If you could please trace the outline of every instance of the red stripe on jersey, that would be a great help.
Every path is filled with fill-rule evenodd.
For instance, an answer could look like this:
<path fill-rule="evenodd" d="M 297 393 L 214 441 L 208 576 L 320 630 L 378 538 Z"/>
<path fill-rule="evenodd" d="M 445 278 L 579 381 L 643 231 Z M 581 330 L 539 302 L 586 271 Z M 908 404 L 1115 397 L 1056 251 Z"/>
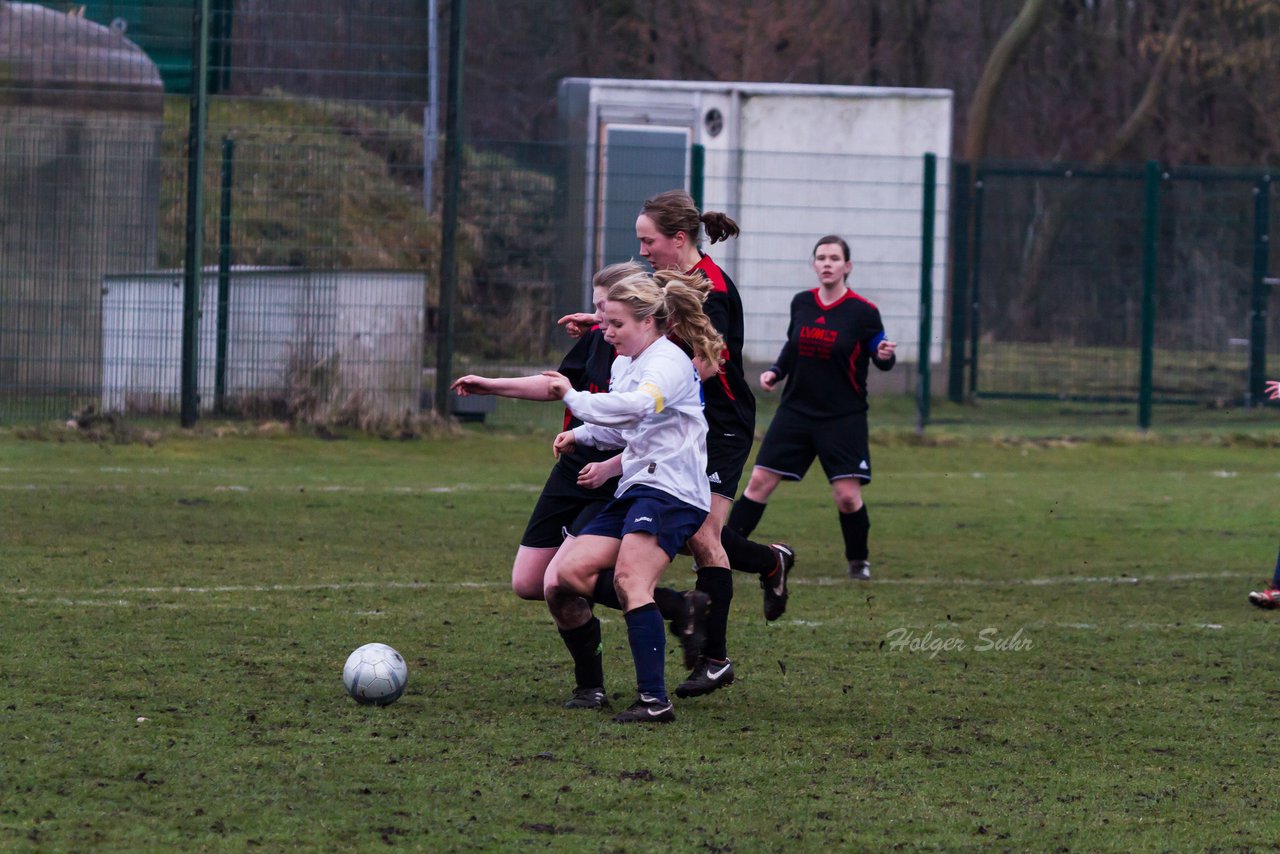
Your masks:
<path fill-rule="evenodd" d="M 877 307 L 864 297 L 847 288 L 844 294 L 831 304 L 827 304 L 823 303 L 820 297 L 821 288 L 815 288 L 810 291 L 814 296 L 815 303 L 824 310 L 830 310 L 850 299 L 855 299 L 873 308 Z"/>
<path fill-rule="evenodd" d="M 722 368 L 718 374 L 718 377 L 726 395 L 730 400 L 736 400 L 729 385 L 728 379 L 726 374 Z M 727 350 L 726 352 L 726 362 L 727 360 Z"/>
<path fill-rule="evenodd" d="M 686 272 L 686 276 L 698 270 L 706 277 L 710 284 L 713 292 L 727 293 L 728 289 L 722 270 L 716 265 L 709 255 L 703 254 L 698 262 L 693 268 Z"/>
<path fill-rule="evenodd" d="M 856 377 L 856 367 L 857 361 L 862 349 L 862 342 L 858 340 L 855 344 L 847 365 L 847 374 L 855 393 L 862 393 Z"/>

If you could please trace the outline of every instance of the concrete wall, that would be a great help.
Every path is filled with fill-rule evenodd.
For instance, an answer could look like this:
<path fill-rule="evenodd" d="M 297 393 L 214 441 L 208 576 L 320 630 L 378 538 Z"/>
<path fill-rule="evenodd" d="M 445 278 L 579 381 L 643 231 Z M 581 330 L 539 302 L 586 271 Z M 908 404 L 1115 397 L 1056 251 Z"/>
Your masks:
<path fill-rule="evenodd" d="M 225 390 L 228 407 L 241 411 L 304 409 L 305 416 L 322 420 L 348 412 L 392 418 L 418 411 L 421 381 L 424 278 L 420 272 L 340 272 L 238 268 L 232 270 L 228 308 Z M 102 411 L 157 414 L 176 412 L 181 400 L 182 272 L 107 277 L 102 286 Z M 198 375 L 200 407 L 207 412 L 215 405 L 218 273 L 207 269 L 201 286 Z"/>

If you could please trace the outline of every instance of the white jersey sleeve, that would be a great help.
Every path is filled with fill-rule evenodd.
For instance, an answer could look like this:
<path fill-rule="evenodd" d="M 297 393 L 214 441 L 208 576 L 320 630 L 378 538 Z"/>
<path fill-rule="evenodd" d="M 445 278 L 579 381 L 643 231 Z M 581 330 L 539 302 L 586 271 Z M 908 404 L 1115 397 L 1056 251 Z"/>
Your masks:
<path fill-rule="evenodd" d="M 613 449 L 625 447 L 626 441 L 618 429 L 585 423 L 572 430 L 575 442 L 586 447 Z"/>

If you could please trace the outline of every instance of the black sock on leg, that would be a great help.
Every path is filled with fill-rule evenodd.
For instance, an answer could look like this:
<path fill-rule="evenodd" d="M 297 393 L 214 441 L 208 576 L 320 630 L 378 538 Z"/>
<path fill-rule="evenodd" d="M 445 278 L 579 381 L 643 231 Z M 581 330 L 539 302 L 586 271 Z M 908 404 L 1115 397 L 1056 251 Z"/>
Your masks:
<path fill-rule="evenodd" d="M 768 546 L 748 539 L 730 527 L 726 526 L 722 529 L 721 544 L 728 558 L 730 566 L 733 570 L 766 576 L 774 572 L 778 565 L 777 552 Z"/>
<path fill-rule="evenodd" d="M 559 632 L 574 662 L 575 679 L 578 688 L 603 688 L 604 684 L 602 661 L 602 646 L 600 621 L 593 615 L 590 620 L 582 626 L 570 630 L 560 629 Z"/>
<path fill-rule="evenodd" d="M 735 501 L 727 522 L 727 526 L 732 528 L 743 537 L 749 537 L 758 525 L 768 504 L 754 501 L 748 498 L 744 494 Z"/>
<path fill-rule="evenodd" d="M 698 567 L 696 589 L 707 593 L 711 599 L 706 622 L 707 638 L 703 653 L 705 657 L 720 660 L 727 658 L 727 625 L 733 593 L 733 585 L 732 574 L 729 569 L 721 567 Z"/>
<path fill-rule="evenodd" d="M 622 610 L 622 605 L 614 587 L 615 571 L 611 568 L 601 571 L 597 577 L 592 596 L 594 602 L 614 610 Z"/>
<path fill-rule="evenodd" d="M 683 617 L 683 593 L 670 588 L 659 587 L 654 591 L 654 599 L 662 616 L 664 621 L 670 621 Z"/>
<path fill-rule="evenodd" d="M 839 513 L 840 524 L 845 546 L 846 560 L 868 560 L 869 548 L 868 544 L 870 523 L 865 503 L 859 510 L 852 513 Z"/>

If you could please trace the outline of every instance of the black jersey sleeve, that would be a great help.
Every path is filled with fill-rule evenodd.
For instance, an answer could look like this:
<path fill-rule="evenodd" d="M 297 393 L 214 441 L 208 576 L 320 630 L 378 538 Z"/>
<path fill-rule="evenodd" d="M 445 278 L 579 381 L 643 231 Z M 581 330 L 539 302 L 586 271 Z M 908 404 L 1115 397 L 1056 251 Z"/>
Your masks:
<path fill-rule="evenodd" d="M 796 301 L 804 294 L 800 294 L 793 298 L 791 306 L 790 318 L 785 341 L 774 363 L 771 367 L 775 373 L 777 380 L 781 380 L 792 374 L 795 368 L 796 352 L 796 338 L 795 334 Z"/>
<path fill-rule="evenodd" d="M 886 339 L 886 332 L 878 309 L 872 309 L 872 320 L 867 341 L 867 352 L 869 353 L 871 362 L 881 371 L 887 371 L 893 368 L 896 362 L 896 354 L 891 355 L 888 359 L 882 360 L 876 357 L 876 353 L 881 342 Z"/>

